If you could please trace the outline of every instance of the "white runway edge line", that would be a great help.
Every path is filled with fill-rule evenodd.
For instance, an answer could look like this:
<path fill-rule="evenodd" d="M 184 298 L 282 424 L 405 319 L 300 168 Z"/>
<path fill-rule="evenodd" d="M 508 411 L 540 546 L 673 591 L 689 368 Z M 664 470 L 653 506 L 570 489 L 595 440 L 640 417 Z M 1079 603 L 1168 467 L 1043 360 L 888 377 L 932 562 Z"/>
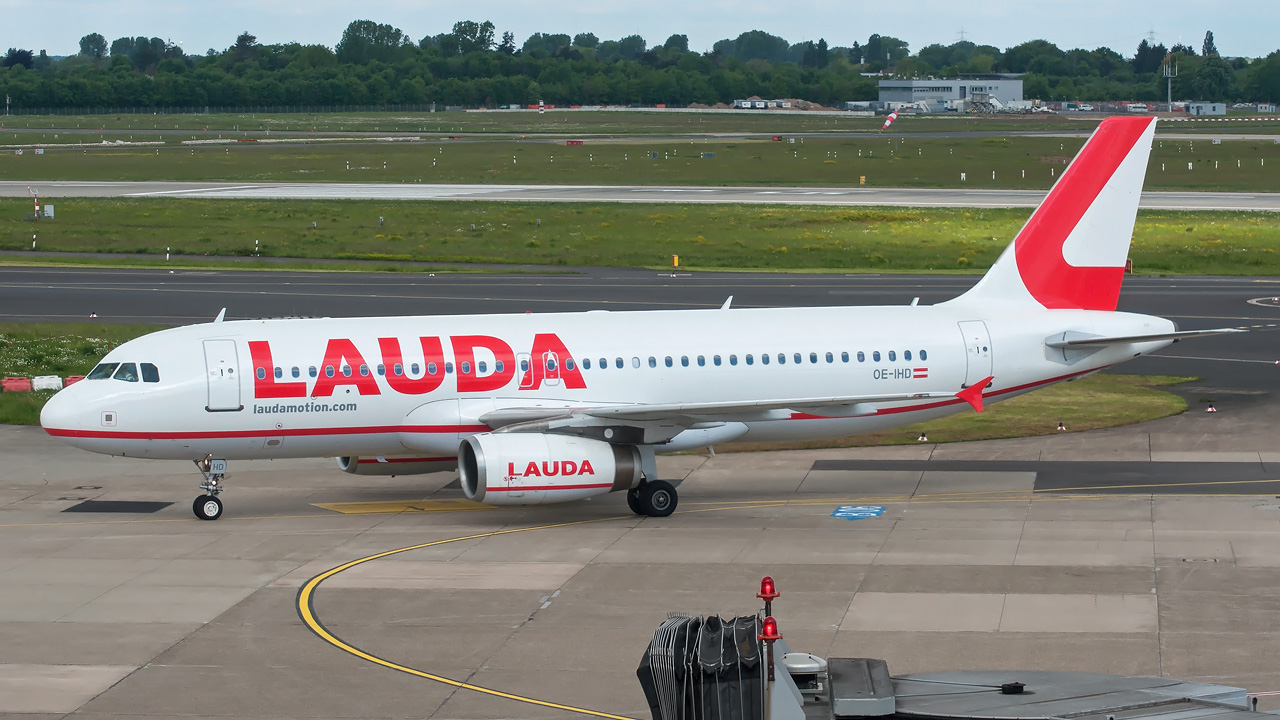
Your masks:
<path fill-rule="evenodd" d="M 535 202 L 605 202 L 778 204 L 853 206 L 1031 208 L 1044 199 L 1044 191 L 922 188 L 807 187 L 605 186 L 597 185 L 536 185 L 295 183 L 225 184 L 214 182 L 52 182 L 0 181 L 0 197 L 29 197 L 28 187 L 40 188 L 47 197 L 176 197 L 243 199 L 296 199 L 475 200 Z M 1140 208 L 1157 210 L 1280 211 L 1280 193 L 1229 193 L 1168 191 L 1143 193 Z"/>

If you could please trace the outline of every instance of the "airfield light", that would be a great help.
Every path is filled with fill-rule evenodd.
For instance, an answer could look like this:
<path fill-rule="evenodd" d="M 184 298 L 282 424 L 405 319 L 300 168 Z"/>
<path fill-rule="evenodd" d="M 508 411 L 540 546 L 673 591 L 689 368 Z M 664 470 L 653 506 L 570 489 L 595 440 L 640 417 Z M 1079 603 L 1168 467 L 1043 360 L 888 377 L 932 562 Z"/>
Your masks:
<path fill-rule="evenodd" d="M 756 597 L 769 602 L 781 595 L 776 590 L 775 582 L 771 576 L 764 576 L 761 581 L 760 590 Z"/>
<path fill-rule="evenodd" d="M 771 616 L 766 616 L 762 623 L 762 632 L 757 636 L 758 640 L 762 640 L 766 643 L 767 657 L 767 677 L 769 682 L 775 681 L 774 643 L 783 637 L 779 633 L 776 620 Z"/>

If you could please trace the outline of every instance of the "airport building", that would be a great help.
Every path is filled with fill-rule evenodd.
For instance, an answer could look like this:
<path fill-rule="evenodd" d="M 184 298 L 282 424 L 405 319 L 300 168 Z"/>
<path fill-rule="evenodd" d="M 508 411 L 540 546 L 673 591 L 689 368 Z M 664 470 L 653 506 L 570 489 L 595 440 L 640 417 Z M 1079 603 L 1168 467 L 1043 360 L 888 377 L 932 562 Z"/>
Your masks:
<path fill-rule="evenodd" d="M 893 108 L 911 104 L 928 111 L 983 109 L 1001 110 L 1023 102 L 1023 82 L 1019 74 L 984 74 L 971 75 L 956 79 L 895 79 L 879 81 L 879 101 L 886 107 Z"/>
<path fill-rule="evenodd" d="M 1189 115 L 1194 116 L 1225 116 L 1227 113 L 1227 108 L 1225 103 L 1206 102 L 1187 102 L 1186 109 Z"/>

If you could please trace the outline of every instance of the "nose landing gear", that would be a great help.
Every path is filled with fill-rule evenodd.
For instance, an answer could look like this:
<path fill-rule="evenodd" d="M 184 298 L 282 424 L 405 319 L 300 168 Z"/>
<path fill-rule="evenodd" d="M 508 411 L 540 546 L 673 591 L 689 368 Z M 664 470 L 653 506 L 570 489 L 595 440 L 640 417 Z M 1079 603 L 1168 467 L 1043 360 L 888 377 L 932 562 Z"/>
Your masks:
<path fill-rule="evenodd" d="M 205 478 L 198 487 L 206 493 L 193 501 L 193 512 L 198 519 L 205 520 L 215 520 L 221 517 L 223 510 L 223 502 L 217 497 L 224 489 L 222 482 L 225 477 L 227 465 L 226 461 L 221 459 L 213 459 L 209 454 L 196 462 L 197 467 Z"/>

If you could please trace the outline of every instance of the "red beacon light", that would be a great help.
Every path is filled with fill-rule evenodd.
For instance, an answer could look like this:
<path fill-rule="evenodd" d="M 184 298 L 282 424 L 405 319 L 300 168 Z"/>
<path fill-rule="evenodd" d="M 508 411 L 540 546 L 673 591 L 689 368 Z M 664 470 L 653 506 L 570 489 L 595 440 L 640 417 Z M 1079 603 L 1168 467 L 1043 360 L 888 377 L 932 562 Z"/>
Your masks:
<path fill-rule="evenodd" d="M 760 632 L 757 639 L 772 643 L 782 638 L 779 632 L 776 620 L 771 616 L 766 616 L 763 621 L 761 634 Z"/>
<path fill-rule="evenodd" d="M 757 595 L 758 598 L 768 602 L 780 597 L 780 593 L 777 592 L 773 578 L 770 576 L 764 576 L 761 581 L 760 590 Z"/>

